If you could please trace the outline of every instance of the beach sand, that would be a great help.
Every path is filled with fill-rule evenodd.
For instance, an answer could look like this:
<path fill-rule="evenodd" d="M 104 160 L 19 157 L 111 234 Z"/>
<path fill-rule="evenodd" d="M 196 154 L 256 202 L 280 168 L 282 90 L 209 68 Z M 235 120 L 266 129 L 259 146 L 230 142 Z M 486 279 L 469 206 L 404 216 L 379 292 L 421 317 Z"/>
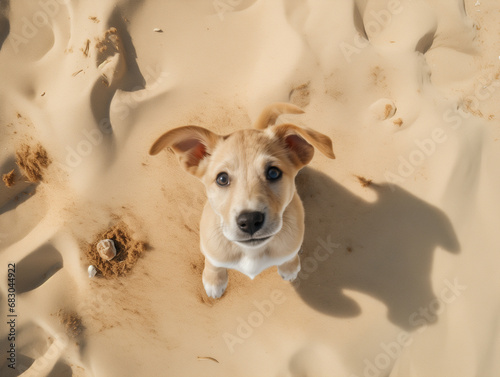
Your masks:
<path fill-rule="evenodd" d="M 0 376 L 133 376 L 344 376 L 349 377 L 500 376 L 500 231 L 500 59 L 500 6 L 493 1 L 475 0 L 388 0 L 327 1 L 305 0 L 124 1 L 8 0 L 0 2 L 0 217 Z M 317 152 L 311 164 L 295 180 L 306 211 L 306 232 L 301 257 L 303 270 L 294 284 L 282 281 L 274 266 L 253 279 L 230 270 L 228 290 L 220 300 L 207 298 L 202 283 L 203 258 L 199 250 L 199 221 L 206 198 L 202 184 L 184 172 L 171 152 L 148 156 L 149 147 L 161 134 L 174 127 L 195 123 L 223 135 L 250 126 L 262 109 L 273 102 L 291 102 L 305 109 L 302 115 L 282 115 L 277 122 L 290 122 L 320 131 L 332 138 L 336 159 L 331 161 Z M 114 239 L 118 253 L 115 260 L 102 263 L 93 248 L 100 238 Z M 98 273 L 90 279 L 87 268 L 94 262 Z M 8 290 L 15 285 L 15 303 Z"/>

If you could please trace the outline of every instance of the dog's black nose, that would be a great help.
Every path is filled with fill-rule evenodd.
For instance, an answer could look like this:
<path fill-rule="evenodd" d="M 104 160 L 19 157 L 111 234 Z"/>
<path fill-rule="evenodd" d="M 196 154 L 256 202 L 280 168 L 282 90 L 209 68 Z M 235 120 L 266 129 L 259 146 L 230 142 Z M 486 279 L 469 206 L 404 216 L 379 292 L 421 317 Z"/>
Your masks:
<path fill-rule="evenodd" d="M 252 235 L 260 229 L 264 223 L 265 217 L 264 213 L 260 212 L 242 212 L 237 218 L 237 223 L 239 228 L 243 231 Z"/>

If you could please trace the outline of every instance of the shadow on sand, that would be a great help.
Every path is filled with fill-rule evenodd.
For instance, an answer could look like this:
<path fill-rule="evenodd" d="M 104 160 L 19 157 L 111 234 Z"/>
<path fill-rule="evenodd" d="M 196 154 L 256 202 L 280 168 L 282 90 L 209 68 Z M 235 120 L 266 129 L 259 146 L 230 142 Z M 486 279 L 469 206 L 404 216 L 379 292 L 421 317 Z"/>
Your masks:
<path fill-rule="evenodd" d="M 294 285 L 298 293 L 306 303 L 320 312 L 337 317 L 352 317 L 361 314 L 361 309 L 358 303 L 343 293 L 344 289 L 355 290 L 371 296 L 387 306 L 389 321 L 402 328 L 410 329 L 409 317 L 421 307 L 427 307 L 436 297 L 431 284 L 432 262 L 437 246 L 455 254 L 459 252 L 459 243 L 451 223 L 442 211 L 399 187 L 386 184 L 371 184 L 367 189 L 375 191 L 379 197 L 373 202 L 368 202 L 353 194 L 324 174 L 305 167 L 296 178 L 297 189 L 304 204 L 306 215 L 306 233 L 303 245 L 302 270 Z"/>
<path fill-rule="evenodd" d="M 0 50 L 1 50 L 6 39 L 10 33 L 10 24 L 8 16 L 9 16 L 10 10 L 10 0 L 0 0 Z"/>

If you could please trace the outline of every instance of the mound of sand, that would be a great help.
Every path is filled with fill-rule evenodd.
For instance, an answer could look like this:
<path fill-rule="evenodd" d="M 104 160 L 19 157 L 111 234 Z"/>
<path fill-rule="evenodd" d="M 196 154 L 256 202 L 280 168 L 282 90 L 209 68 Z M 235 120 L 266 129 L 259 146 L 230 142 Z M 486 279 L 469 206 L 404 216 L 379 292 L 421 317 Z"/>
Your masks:
<path fill-rule="evenodd" d="M 129 228 L 125 223 L 121 222 L 97 235 L 92 243 L 88 244 L 85 250 L 85 255 L 87 262 L 98 270 L 98 276 L 102 276 L 106 278 L 112 278 L 124 276 L 130 272 L 133 268 L 146 249 L 146 244 L 141 241 L 137 241 L 133 239 Z M 115 245 L 117 254 L 114 258 L 108 261 L 102 259 L 97 250 L 97 243 L 105 239 L 109 239 L 113 240 Z"/>
<path fill-rule="evenodd" d="M 22 144 L 16 153 L 16 162 L 24 174 L 30 182 L 38 182 L 43 180 L 43 171 L 50 165 L 51 161 L 44 147 L 40 144 L 33 145 Z"/>
<path fill-rule="evenodd" d="M 6 186 L 8 187 L 12 187 L 15 183 L 15 172 L 16 171 L 12 170 L 11 171 L 7 173 L 2 175 L 2 179 Z"/>

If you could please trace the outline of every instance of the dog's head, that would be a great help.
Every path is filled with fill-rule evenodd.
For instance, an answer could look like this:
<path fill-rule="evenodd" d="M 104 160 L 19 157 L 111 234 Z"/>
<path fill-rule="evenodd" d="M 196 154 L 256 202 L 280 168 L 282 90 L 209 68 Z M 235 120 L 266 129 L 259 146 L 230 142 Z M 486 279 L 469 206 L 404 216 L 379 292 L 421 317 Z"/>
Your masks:
<path fill-rule="evenodd" d="M 294 178 L 299 170 L 310 162 L 314 154 L 314 146 L 329 158 L 335 158 L 330 138 L 313 130 L 301 128 L 291 124 L 284 124 L 267 128 L 268 123 L 274 122 L 283 109 L 298 113 L 300 109 L 279 103 L 273 107 L 267 108 L 256 124 L 256 129 L 241 130 L 225 136 L 218 135 L 204 128 L 193 126 L 186 126 L 174 129 L 161 136 L 151 147 L 150 154 L 154 155 L 164 148 L 169 146 L 178 156 L 181 164 L 185 170 L 197 177 L 205 184 L 209 203 L 220 218 L 223 234 L 229 240 L 243 247 L 250 248 L 262 246 L 281 230 L 283 213 L 295 194 Z"/>

